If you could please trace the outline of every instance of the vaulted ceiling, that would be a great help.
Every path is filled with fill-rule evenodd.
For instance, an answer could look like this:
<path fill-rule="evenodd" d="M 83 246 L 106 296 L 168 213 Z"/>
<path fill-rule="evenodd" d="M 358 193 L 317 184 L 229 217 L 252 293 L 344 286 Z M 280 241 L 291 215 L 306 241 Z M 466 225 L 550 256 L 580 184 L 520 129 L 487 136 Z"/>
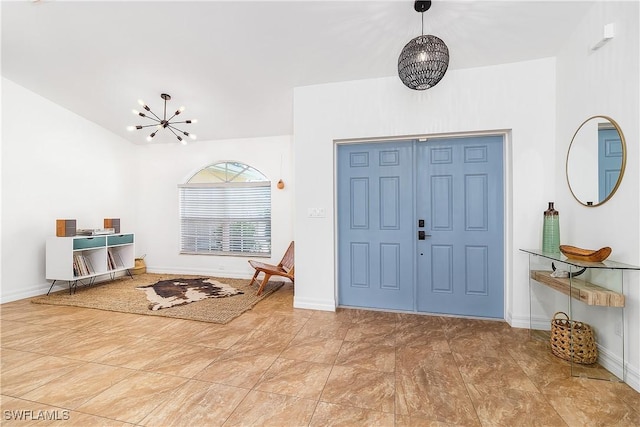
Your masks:
<path fill-rule="evenodd" d="M 184 118 L 198 118 L 198 123 L 184 126 L 204 140 L 282 135 L 292 133 L 293 87 L 397 75 L 397 58 L 404 45 L 420 33 L 420 15 L 413 10 L 413 1 L 186 1 L 43 1 L 2 1 L 2 75 L 136 144 L 145 144 L 146 131 L 126 132 L 127 125 L 146 124 L 131 113 L 141 98 L 159 115 L 162 109 L 161 93 L 170 93 L 169 110 L 185 105 Z M 573 1 L 436 1 L 424 15 L 425 33 L 437 35 L 447 43 L 451 54 L 450 69 L 477 67 L 554 56 L 593 2 Z M 176 138 L 165 131 L 154 138 L 154 143 L 173 142 Z"/>

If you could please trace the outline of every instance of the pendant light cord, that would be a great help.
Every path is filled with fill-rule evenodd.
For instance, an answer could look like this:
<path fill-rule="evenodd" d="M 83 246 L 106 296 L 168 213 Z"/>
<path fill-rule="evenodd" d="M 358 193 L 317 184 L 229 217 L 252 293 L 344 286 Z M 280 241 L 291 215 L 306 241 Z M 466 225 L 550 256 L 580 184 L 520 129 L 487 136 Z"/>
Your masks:
<path fill-rule="evenodd" d="M 424 12 L 421 12 L 421 35 L 424 36 Z"/>

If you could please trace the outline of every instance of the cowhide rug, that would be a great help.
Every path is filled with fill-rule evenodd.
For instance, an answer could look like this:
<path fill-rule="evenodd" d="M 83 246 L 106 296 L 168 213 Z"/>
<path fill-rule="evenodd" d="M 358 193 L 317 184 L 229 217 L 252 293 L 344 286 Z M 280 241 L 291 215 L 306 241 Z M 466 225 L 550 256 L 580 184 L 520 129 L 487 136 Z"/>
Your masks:
<path fill-rule="evenodd" d="M 171 280 L 163 280 L 151 285 L 142 286 L 135 288 L 145 291 L 147 299 L 150 300 L 149 309 L 154 311 L 179 305 L 182 305 L 208 298 L 219 298 L 228 297 L 244 293 L 228 285 L 212 279 L 204 278 L 179 278 Z"/>

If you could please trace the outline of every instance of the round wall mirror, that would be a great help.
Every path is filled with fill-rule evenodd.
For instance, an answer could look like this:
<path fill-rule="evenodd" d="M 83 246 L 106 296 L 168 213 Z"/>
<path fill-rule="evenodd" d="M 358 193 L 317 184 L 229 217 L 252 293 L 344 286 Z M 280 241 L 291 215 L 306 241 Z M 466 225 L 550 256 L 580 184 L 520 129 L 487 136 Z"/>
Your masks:
<path fill-rule="evenodd" d="M 626 163 L 626 145 L 624 136 L 619 126 L 612 118 L 605 116 L 593 116 L 584 121 L 577 129 L 573 137 L 568 150 L 566 162 L 566 175 L 569 188 L 575 199 L 583 205 L 589 207 L 602 205 L 614 195 L 622 180 Z"/>

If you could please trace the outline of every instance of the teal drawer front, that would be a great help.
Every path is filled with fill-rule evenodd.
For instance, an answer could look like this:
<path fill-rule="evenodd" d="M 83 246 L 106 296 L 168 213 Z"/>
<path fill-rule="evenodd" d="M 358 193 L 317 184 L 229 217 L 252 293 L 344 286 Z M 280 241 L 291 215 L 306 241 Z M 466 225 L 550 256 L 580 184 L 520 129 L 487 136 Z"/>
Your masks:
<path fill-rule="evenodd" d="M 132 244 L 134 240 L 134 235 L 132 234 L 123 234 L 119 235 L 107 236 L 107 242 L 108 246 L 120 245 L 125 244 Z"/>
<path fill-rule="evenodd" d="M 99 247 L 103 247 L 105 244 L 105 237 L 89 237 L 85 238 L 73 239 L 73 248 L 74 250 L 94 248 Z"/>

